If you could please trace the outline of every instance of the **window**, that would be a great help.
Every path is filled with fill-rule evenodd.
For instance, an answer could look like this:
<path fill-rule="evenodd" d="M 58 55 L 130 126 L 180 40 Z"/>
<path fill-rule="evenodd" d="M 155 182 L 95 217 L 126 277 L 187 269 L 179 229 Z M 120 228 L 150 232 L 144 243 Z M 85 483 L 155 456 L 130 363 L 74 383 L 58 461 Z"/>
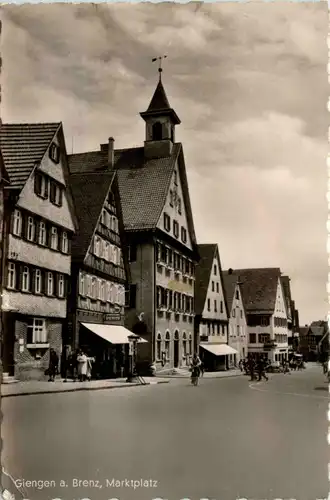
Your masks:
<path fill-rule="evenodd" d="M 210 303 L 210 299 L 208 297 L 207 302 L 207 310 L 210 311 L 211 309 Z"/>
<path fill-rule="evenodd" d="M 35 284 L 34 290 L 36 294 L 40 294 L 42 290 L 42 276 L 41 271 L 40 269 L 36 269 L 35 272 Z"/>
<path fill-rule="evenodd" d="M 222 335 L 224 336 L 226 334 L 226 330 L 225 325 L 222 325 Z"/>
<path fill-rule="evenodd" d="M 160 361 L 161 359 L 161 335 L 159 332 L 157 335 L 157 339 L 156 354 L 157 360 Z"/>
<path fill-rule="evenodd" d="M 15 289 L 16 287 L 16 267 L 14 263 L 9 263 L 8 266 L 8 270 L 7 287 L 10 289 Z"/>
<path fill-rule="evenodd" d="M 152 129 L 152 140 L 155 141 L 162 140 L 162 124 L 159 122 L 157 122 L 153 124 Z"/>
<path fill-rule="evenodd" d="M 100 300 L 103 302 L 105 302 L 105 282 L 102 280 L 100 283 L 99 294 Z"/>
<path fill-rule="evenodd" d="M 187 345 L 186 334 L 187 333 L 183 332 L 183 356 L 186 357 L 187 355 Z"/>
<path fill-rule="evenodd" d="M 215 285 L 214 281 L 212 281 L 212 292 L 214 292 L 214 291 L 215 287 L 214 289 Z"/>
<path fill-rule="evenodd" d="M 177 202 L 178 209 L 178 213 L 181 214 L 182 214 L 182 210 L 181 199 L 179 196 Z"/>
<path fill-rule="evenodd" d="M 170 201 L 170 206 L 173 207 L 173 190 L 171 190 L 169 191 Z"/>
<path fill-rule="evenodd" d="M 85 296 L 86 294 L 85 279 L 85 275 L 82 273 L 80 273 L 79 280 L 79 293 L 80 295 Z"/>
<path fill-rule="evenodd" d="M 167 249 L 163 244 L 161 247 L 161 261 L 165 263 L 167 262 Z"/>
<path fill-rule="evenodd" d="M 38 243 L 41 245 L 45 246 L 46 244 L 46 227 L 45 223 L 41 221 L 39 224 L 39 230 Z"/>
<path fill-rule="evenodd" d="M 179 234 L 179 225 L 177 221 L 173 221 L 173 232 L 175 237 L 178 238 Z"/>
<path fill-rule="evenodd" d="M 62 187 L 58 185 L 59 184 L 52 180 L 50 180 L 50 202 L 57 206 L 61 206 L 62 204 L 62 191 L 63 193 Z"/>
<path fill-rule="evenodd" d="M 235 317 L 236 316 L 236 312 L 234 308 L 232 311 L 232 317 Z"/>
<path fill-rule="evenodd" d="M 173 265 L 173 251 L 170 249 L 168 249 L 168 265 L 171 266 Z"/>
<path fill-rule="evenodd" d="M 193 335 L 189 334 L 189 354 L 192 355 L 192 336 Z"/>
<path fill-rule="evenodd" d="M 255 333 L 251 333 L 249 336 L 249 340 L 251 344 L 254 343 L 256 343 L 256 335 Z"/>
<path fill-rule="evenodd" d="M 137 256 L 137 245 L 133 244 L 132 244 L 128 247 L 129 251 L 129 262 L 136 262 Z"/>
<path fill-rule="evenodd" d="M 43 344 L 47 343 L 47 334 L 46 323 L 45 319 L 33 318 L 29 321 L 27 328 L 27 343 L 30 344 L 36 344 L 40 343 Z"/>
<path fill-rule="evenodd" d="M 218 301 L 214 300 L 214 312 L 217 312 L 217 302 Z"/>
<path fill-rule="evenodd" d="M 243 318 L 243 312 L 244 311 L 240 310 L 240 317 Z"/>
<path fill-rule="evenodd" d="M 220 312 L 223 313 L 223 301 L 220 301 Z"/>
<path fill-rule="evenodd" d="M 13 234 L 17 236 L 21 236 L 22 230 L 22 216 L 20 211 L 16 209 L 15 210 L 13 216 Z"/>
<path fill-rule="evenodd" d="M 187 241 L 187 230 L 183 227 L 181 227 L 181 238 L 183 243 L 186 243 Z"/>
<path fill-rule="evenodd" d="M 30 271 L 28 267 L 26 266 L 23 267 L 22 282 L 22 290 L 23 292 L 27 292 L 30 291 Z"/>
<path fill-rule="evenodd" d="M 54 293 L 54 282 L 53 273 L 51 272 L 47 272 L 47 295 L 52 296 Z"/>
<path fill-rule="evenodd" d="M 216 286 L 216 292 L 219 293 L 219 284 L 217 281 Z"/>
<path fill-rule="evenodd" d="M 220 324 L 217 324 L 217 335 L 220 335 Z"/>
<path fill-rule="evenodd" d="M 217 275 L 217 267 L 218 266 L 214 265 L 214 275 Z"/>
<path fill-rule="evenodd" d="M 41 197 L 45 199 L 47 199 L 48 195 L 48 189 L 49 179 L 44 175 L 40 172 L 35 173 L 35 182 L 34 189 L 36 194 Z"/>
<path fill-rule="evenodd" d="M 59 274 L 58 279 L 58 297 L 62 298 L 63 296 L 64 298 L 64 291 L 65 289 L 64 284 L 65 286 L 64 276 L 63 274 Z"/>
<path fill-rule="evenodd" d="M 259 334 L 259 343 L 269 343 L 271 339 L 270 338 L 270 334 Z"/>
<path fill-rule="evenodd" d="M 91 297 L 92 299 L 96 299 L 97 297 L 97 281 L 95 277 L 92 277 L 91 280 Z"/>
<path fill-rule="evenodd" d="M 52 227 L 51 232 L 51 247 L 53 250 L 57 250 L 58 248 L 58 232 L 56 227 Z"/>
<path fill-rule="evenodd" d="M 33 218 L 34 217 L 29 216 L 28 218 L 27 229 L 27 237 L 28 241 L 34 241 L 35 235 L 35 222 Z"/>
<path fill-rule="evenodd" d="M 241 335 L 240 334 L 240 327 L 241 326 L 237 325 L 237 336 Z"/>
<path fill-rule="evenodd" d="M 236 290 L 236 299 L 238 299 L 239 301 L 240 295 L 239 297 L 239 292 L 240 291 Z"/>
<path fill-rule="evenodd" d="M 68 253 L 68 237 L 67 232 L 64 231 L 62 234 L 62 252 L 66 254 Z"/>
<path fill-rule="evenodd" d="M 172 309 L 173 305 L 173 291 L 169 290 L 168 297 L 168 308 L 171 309 Z"/>
<path fill-rule="evenodd" d="M 58 145 L 54 143 L 52 143 L 49 149 L 49 156 L 52 161 L 56 163 L 59 163 L 60 157 L 60 149 Z"/>
<path fill-rule="evenodd" d="M 170 336 L 169 332 L 166 332 L 165 341 L 165 347 L 166 359 L 169 360 L 170 358 Z"/>
<path fill-rule="evenodd" d="M 174 184 L 177 185 L 177 172 L 175 169 L 174 174 Z"/>
<path fill-rule="evenodd" d="M 94 241 L 94 254 L 97 256 L 101 255 L 100 254 L 100 238 L 97 236 L 95 236 Z"/>
<path fill-rule="evenodd" d="M 170 216 L 166 213 L 164 213 L 164 226 L 165 230 L 169 232 L 171 228 L 171 221 Z"/>
<path fill-rule="evenodd" d="M 108 222 L 108 214 L 106 210 L 104 208 L 101 213 L 101 224 L 105 226 L 107 226 Z"/>

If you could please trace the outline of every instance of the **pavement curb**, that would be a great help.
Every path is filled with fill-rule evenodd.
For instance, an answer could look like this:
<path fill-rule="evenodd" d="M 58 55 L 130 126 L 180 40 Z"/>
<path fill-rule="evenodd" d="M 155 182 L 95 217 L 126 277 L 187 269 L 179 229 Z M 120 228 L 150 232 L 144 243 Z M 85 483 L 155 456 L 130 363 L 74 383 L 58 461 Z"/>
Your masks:
<path fill-rule="evenodd" d="M 244 374 L 236 374 L 234 375 L 225 376 L 219 377 L 215 376 L 209 377 L 200 377 L 200 378 L 205 380 L 210 379 L 225 379 L 237 377 L 244 376 Z M 188 376 L 181 376 L 169 375 L 165 375 L 160 378 L 165 378 L 172 379 L 170 378 L 183 379 L 188 379 L 192 377 Z"/>
<path fill-rule="evenodd" d="M 5 398 L 14 397 L 35 395 L 56 394 L 60 394 L 72 392 L 85 391 L 107 390 L 116 389 L 121 389 L 134 387 L 139 386 L 152 385 L 165 384 L 170 382 L 166 380 L 167 381 L 161 381 L 153 383 L 154 382 L 148 382 L 144 384 L 132 383 L 129 385 L 108 386 L 102 387 L 80 387 L 69 389 L 63 389 L 51 391 L 49 390 L 22 392 L 10 394 L 1 394 L 0 397 L 1 399 Z"/>

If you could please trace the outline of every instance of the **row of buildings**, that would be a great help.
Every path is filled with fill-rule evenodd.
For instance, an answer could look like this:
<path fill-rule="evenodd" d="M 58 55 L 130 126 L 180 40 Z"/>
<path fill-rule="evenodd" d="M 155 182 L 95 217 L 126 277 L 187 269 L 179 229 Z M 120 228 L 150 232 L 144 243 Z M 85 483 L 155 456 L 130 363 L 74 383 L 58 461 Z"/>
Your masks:
<path fill-rule="evenodd" d="M 286 356 L 298 328 L 298 315 L 290 290 L 290 281 L 278 268 L 258 269 L 222 270 L 218 246 L 214 244 L 197 244 L 182 143 L 175 142 L 175 129 L 181 121 L 169 103 L 160 77 L 148 109 L 140 115 L 145 123 L 145 141 L 141 147 L 115 150 L 113 137 L 96 151 L 67 155 L 62 123 L 26 124 L 1 124 L 0 136 L 1 278 L 1 336 L 3 372 L 22 379 L 41 378 L 47 365 L 50 347 L 63 354 L 65 346 L 80 347 L 97 358 L 97 375 L 107 377 L 126 373 L 129 368 L 129 336 L 132 331 L 142 336 L 138 346 L 139 362 L 155 363 L 157 369 L 188 366 L 195 351 L 199 351 L 209 369 L 229 368 L 249 353 L 266 354 L 274 361 Z"/>

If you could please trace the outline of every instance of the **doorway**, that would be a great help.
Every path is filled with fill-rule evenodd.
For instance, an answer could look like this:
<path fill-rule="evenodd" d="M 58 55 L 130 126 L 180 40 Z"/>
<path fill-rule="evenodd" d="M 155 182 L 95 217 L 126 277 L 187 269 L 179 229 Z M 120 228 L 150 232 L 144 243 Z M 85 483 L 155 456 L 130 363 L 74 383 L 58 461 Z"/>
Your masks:
<path fill-rule="evenodd" d="M 176 369 L 179 365 L 179 334 L 177 330 L 174 335 L 174 366 Z"/>

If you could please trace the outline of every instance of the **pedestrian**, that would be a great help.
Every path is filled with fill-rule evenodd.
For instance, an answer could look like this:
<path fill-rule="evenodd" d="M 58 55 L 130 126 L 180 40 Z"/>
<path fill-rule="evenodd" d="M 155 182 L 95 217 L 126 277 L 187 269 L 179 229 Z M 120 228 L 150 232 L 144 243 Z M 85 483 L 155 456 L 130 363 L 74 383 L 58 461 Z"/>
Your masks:
<path fill-rule="evenodd" d="M 248 365 L 251 379 L 249 380 L 254 381 L 255 377 L 254 372 L 255 374 L 255 363 L 253 358 L 251 356 L 248 363 Z"/>
<path fill-rule="evenodd" d="M 95 358 L 93 357 L 87 357 L 87 366 L 86 377 L 88 381 L 90 381 L 92 377 L 92 373 L 93 363 L 95 362 Z"/>
<path fill-rule="evenodd" d="M 58 367 L 59 359 L 57 354 L 53 348 L 50 349 L 49 358 L 49 366 L 48 371 L 49 377 L 48 381 L 50 382 L 54 382 L 55 381 L 55 377 L 58 372 Z"/>
<path fill-rule="evenodd" d="M 264 360 L 260 358 L 257 363 L 257 367 L 258 375 L 259 376 L 258 381 L 261 381 L 263 377 L 267 382 L 268 380 L 268 378 L 265 372 L 265 365 Z"/>
<path fill-rule="evenodd" d="M 84 352 L 82 351 L 80 351 L 77 357 L 78 369 L 78 380 L 81 382 L 85 381 L 87 377 L 87 368 L 88 358 Z"/>
<path fill-rule="evenodd" d="M 72 355 L 71 350 L 71 346 L 67 345 L 65 348 L 64 354 L 62 358 L 62 365 L 61 363 L 62 371 L 62 375 L 64 379 L 64 382 L 67 382 L 68 374 L 69 376 L 71 372 L 70 369 L 70 363 Z"/>
<path fill-rule="evenodd" d="M 205 369 L 204 362 L 205 361 L 201 360 L 200 369 L 200 376 L 203 377 Z"/>
<path fill-rule="evenodd" d="M 192 361 L 191 368 L 192 372 L 191 379 L 191 383 L 196 386 L 198 385 L 198 381 L 200 373 L 201 360 L 200 359 L 196 352 L 195 354 Z"/>

